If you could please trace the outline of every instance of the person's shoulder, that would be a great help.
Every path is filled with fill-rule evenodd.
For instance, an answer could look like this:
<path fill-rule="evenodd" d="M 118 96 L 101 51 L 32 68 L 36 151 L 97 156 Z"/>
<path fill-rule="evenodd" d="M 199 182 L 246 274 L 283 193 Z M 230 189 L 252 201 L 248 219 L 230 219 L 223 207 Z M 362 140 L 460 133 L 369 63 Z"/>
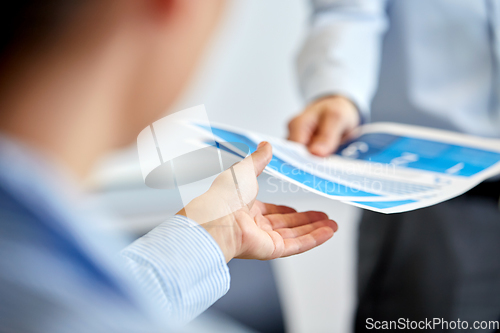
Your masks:
<path fill-rule="evenodd" d="M 20 241 L 20 238 L 31 238 L 35 235 L 39 236 L 43 225 L 40 221 L 43 217 L 36 213 L 36 209 L 31 208 L 27 203 L 22 201 L 0 184 L 0 234 L 3 239 L 12 239 L 14 236 L 16 240 Z"/>
<path fill-rule="evenodd" d="M 66 276 L 66 282 L 72 281 L 75 286 L 91 283 L 96 286 L 100 285 L 106 289 L 122 294 L 122 290 L 118 290 L 112 275 L 91 254 L 93 250 L 86 247 L 79 240 L 81 235 L 76 235 L 56 211 L 51 210 L 50 207 L 37 207 L 36 200 L 23 200 L 0 185 L 0 258 L 0 271 L 2 266 L 9 267 L 10 274 L 32 275 L 23 277 L 52 285 L 51 271 L 58 272 L 58 276 Z"/>

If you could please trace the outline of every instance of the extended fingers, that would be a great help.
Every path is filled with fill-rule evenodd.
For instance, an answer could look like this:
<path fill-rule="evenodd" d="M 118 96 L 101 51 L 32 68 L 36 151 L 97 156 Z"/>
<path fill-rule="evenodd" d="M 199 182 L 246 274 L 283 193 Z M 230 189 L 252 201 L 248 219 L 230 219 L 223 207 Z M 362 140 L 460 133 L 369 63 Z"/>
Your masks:
<path fill-rule="evenodd" d="M 302 253 L 322 244 L 332 237 L 334 233 L 333 229 L 329 227 L 321 227 L 316 229 L 311 232 L 299 237 L 286 239 L 284 241 L 284 250 L 281 257 L 284 257 L 297 254 Z"/>
<path fill-rule="evenodd" d="M 296 210 L 292 208 L 287 206 L 270 204 L 259 202 L 261 201 L 257 201 L 256 200 L 255 205 L 257 205 L 260 210 L 262 215 L 275 214 L 283 214 L 294 213 L 297 211 Z"/>
<path fill-rule="evenodd" d="M 332 220 L 322 220 L 324 221 L 319 221 L 308 224 L 293 228 L 289 228 L 275 229 L 275 231 L 279 233 L 284 239 L 296 238 L 310 233 L 317 229 L 324 227 L 330 227 L 335 233 L 338 229 L 338 226 L 336 222 Z"/>
<path fill-rule="evenodd" d="M 273 228 L 274 229 L 291 228 L 314 222 L 328 219 L 328 217 L 325 213 L 321 212 L 313 211 L 299 212 L 283 214 L 272 214 L 265 216 L 270 222 Z"/>

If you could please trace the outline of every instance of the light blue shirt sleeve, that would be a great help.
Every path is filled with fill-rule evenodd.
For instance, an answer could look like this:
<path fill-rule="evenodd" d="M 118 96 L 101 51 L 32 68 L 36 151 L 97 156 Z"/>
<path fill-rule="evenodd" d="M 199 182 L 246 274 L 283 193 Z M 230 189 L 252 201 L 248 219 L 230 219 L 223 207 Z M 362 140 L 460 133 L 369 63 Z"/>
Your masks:
<path fill-rule="evenodd" d="M 62 333 L 67 332 L 112 332 L 143 333 L 169 332 L 197 316 L 227 292 L 229 288 L 230 276 L 224 257 L 214 240 L 202 227 L 184 217 L 172 217 L 122 251 L 127 267 L 122 266 L 114 255 L 88 249 L 89 253 L 79 252 L 78 244 L 65 243 L 64 238 L 58 238 L 53 242 L 47 242 L 53 231 L 39 229 L 36 222 L 28 216 L 12 214 L 0 208 L 0 215 L 4 219 L 0 225 L 0 332 Z M 99 258 L 93 258 L 93 254 L 102 256 L 103 262 L 99 265 Z M 130 271 L 139 283 L 130 279 Z M 105 263 L 113 258 L 113 262 Z"/>
<path fill-rule="evenodd" d="M 171 323 L 175 325 L 184 323 L 192 319 L 205 310 L 228 291 L 230 283 L 229 271 L 223 254 L 218 245 L 206 230 L 195 222 L 183 216 L 178 215 L 169 219 L 123 250 L 121 254 L 125 258 L 127 266 L 146 293 L 156 300 L 157 304 L 163 308 Z"/>
<path fill-rule="evenodd" d="M 326 95 L 342 95 L 354 102 L 364 117 L 368 118 L 370 104 L 376 90 L 379 70 L 383 35 L 387 28 L 388 22 L 385 11 L 386 0 L 312 0 L 313 12 L 309 35 L 304 44 L 297 60 L 298 74 L 302 92 L 305 99 L 309 102 Z"/>

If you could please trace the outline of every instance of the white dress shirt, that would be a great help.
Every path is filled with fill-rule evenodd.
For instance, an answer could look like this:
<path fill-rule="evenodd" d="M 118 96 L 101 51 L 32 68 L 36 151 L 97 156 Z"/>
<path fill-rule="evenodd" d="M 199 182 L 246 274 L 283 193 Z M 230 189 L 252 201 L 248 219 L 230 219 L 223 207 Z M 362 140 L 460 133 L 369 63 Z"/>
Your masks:
<path fill-rule="evenodd" d="M 359 108 L 365 120 L 399 122 L 448 129 L 488 137 L 500 137 L 500 1 L 496 0 L 312 0 L 313 14 L 310 33 L 298 58 L 298 70 L 302 91 L 308 101 L 327 95 L 340 94 L 350 98 Z"/>

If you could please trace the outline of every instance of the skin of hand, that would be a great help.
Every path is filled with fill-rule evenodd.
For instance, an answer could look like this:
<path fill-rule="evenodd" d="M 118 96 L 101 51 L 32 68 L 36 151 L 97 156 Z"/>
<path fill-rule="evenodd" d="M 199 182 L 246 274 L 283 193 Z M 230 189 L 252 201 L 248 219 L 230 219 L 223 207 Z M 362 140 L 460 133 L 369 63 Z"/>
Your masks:
<path fill-rule="evenodd" d="M 219 175 L 207 192 L 193 200 L 177 214 L 186 216 L 201 224 L 211 235 L 218 244 L 225 256 L 227 263 L 233 258 L 268 260 L 298 254 L 309 250 L 323 243 L 332 237 L 338 228 L 337 223 L 329 219 L 325 213 L 312 211 L 297 213 L 293 208 L 263 203 L 256 200 L 258 189 L 257 176 L 260 175 L 272 157 L 272 148 L 269 143 L 263 142 L 252 155 Z M 239 194 L 235 196 L 235 174 L 239 188 Z M 206 221 L 208 216 L 223 216 L 212 220 Z"/>
<path fill-rule="evenodd" d="M 308 106 L 303 112 L 292 119 L 289 123 L 289 135 L 288 139 L 306 145 L 311 153 L 323 157 L 332 154 L 338 147 L 344 137 L 360 124 L 360 117 L 356 106 L 348 99 L 342 96 L 330 96 L 319 99 Z"/>

